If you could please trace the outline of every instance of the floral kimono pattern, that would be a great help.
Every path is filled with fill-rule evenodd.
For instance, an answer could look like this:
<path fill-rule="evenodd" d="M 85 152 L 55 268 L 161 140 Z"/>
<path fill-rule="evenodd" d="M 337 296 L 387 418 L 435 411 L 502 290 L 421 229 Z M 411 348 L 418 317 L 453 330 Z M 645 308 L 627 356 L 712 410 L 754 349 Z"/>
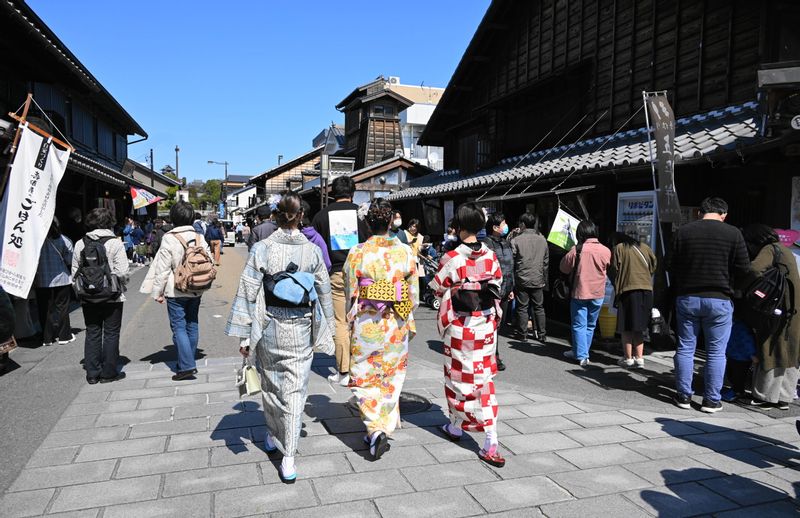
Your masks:
<path fill-rule="evenodd" d="M 463 244 L 443 256 L 439 270 L 429 285 L 441 300 L 438 318 L 438 327 L 444 341 L 444 356 L 445 394 L 452 424 L 466 431 L 483 431 L 497 422 L 498 409 L 493 378 L 497 371 L 495 356 L 498 324 L 502 315 L 496 300 L 494 307 L 470 313 L 459 312 L 453 309 L 452 297 L 460 289 L 474 289 L 479 282 L 484 281 L 496 286 L 498 294 L 502 284 L 502 274 L 495 254 L 484 245 L 476 251 Z"/>
<path fill-rule="evenodd" d="M 343 269 L 348 309 L 348 320 L 351 326 L 351 380 L 349 385 L 357 400 L 362 419 L 369 434 L 380 431 L 390 435 L 399 423 L 399 397 L 406 374 L 409 340 L 416 332 L 413 311 L 418 305 L 418 297 L 416 259 L 408 246 L 401 243 L 396 237 L 375 236 L 351 249 Z M 408 293 L 412 306 L 412 312 L 404 321 L 391 306 L 359 299 L 359 288 L 373 282 L 386 281 L 395 285 L 403 281 L 408 283 Z"/>

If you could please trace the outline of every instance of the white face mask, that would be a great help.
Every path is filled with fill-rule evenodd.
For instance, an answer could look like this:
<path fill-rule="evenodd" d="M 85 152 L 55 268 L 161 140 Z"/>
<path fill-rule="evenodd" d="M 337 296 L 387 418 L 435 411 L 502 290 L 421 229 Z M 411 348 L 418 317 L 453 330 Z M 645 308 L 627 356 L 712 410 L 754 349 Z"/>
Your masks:
<path fill-rule="evenodd" d="M 402 219 L 398 218 L 393 221 L 393 224 L 396 229 L 397 228 L 401 227 L 402 223 Z"/>

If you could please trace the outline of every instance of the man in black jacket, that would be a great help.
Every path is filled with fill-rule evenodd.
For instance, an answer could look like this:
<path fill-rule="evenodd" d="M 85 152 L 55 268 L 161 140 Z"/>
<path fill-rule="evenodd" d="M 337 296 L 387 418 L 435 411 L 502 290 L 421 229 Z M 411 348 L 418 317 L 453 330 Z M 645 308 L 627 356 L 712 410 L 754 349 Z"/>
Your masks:
<path fill-rule="evenodd" d="M 517 306 L 517 321 L 519 337 L 525 341 L 527 334 L 527 325 L 530 305 L 532 304 L 535 327 L 535 334 L 541 343 L 546 343 L 546 317 L 544 307 L 544 290 L 548 283 L 549 251 L 547 242 L 543 235 L 536 230 L 537 224 L 537 216 L 527 211 L 519 218 L 519 225 L 521 232 L 511 240 L 514 260 L 515 290 Z"/>
<path fill-rule="evenodd" d="M 669 268 L 673 274 L 674 285 L 677 296 L 676 307 L 678 342 L 674 359 L 676 382 L 675 404 L 680 408 L 691 409 L 692 383 L 697 335 L 703 330 L 706 350 L 705 387 L 701 411 L 711 413 L 721 410 L 720 395 L 726 363 L 725 353 L 732 326 L 733 308 L 732 300 L 734 280 L 746 279 L 751 273 L 750 261 L 743 236 L 738 229 L 724 222 L 728 213 L 728 204 L 720 198 L 712 197 L 704 200 L 701 204 L 702 219 L 682 226 L 676 231 Z"/>
<path fill-rule="evenodd" d="M 336 361 L 338 372 L 331 375 L 328 379 L 345 387 L 349 382 L 351 341 L 348 323 L 346 317 L 346 300 L 343 274 L 342 270 L 351 247 L 363 242 L 368 238 L 368 230 L 365 222 L 358 217 L 358 206 L 351 201 L 355 190 L 355 182 L 349 176 L 339 176 L 332 182 L 331 193 L 335 201 L 327 206 L 315 215 L 312 225 L 328 245 L 329 256 L 331 261 L 330 278 L 336 325 L 334 338 Z"/>
<path fill-rule="evenodd" d="M 510 302 L 514 297 L 514 258 L 511 244 L 506 238 L 509 229 L 503 214 L 498 211 L 487 216 L 486 232 L 487 236 L 482 242 L 495 253 L 503 276 L 503 280 L 500 292 L 501 296 L 500 306 L 503 313 L 503 317 L 497 329 L 502 326 L 502 322 L 507 320 L 507 310 Z M 498 370 L 505 370 L 505 366 L 500 357 L 498 347 L 496 354 L 497 366 Z"/>
<path fill-rule="evenodd" d="M 250 250 L 254 244 L 268 237 L 277 229 L 277 225 L 270 219 L 271 215 L 271 211 L 270 206 L 265 204 L 256 209 L 256 215 L 260 222 L 258 225 L 252 228 L 247 241 L 248 250 Z"/>

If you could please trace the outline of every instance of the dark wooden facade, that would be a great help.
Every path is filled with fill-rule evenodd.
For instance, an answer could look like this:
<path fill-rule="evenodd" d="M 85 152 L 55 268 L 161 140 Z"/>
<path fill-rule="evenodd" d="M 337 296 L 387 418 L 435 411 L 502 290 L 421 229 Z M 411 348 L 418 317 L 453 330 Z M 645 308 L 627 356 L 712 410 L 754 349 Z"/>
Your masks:
<path fill-rule="evenodd" d="M 355 158 L 355 169 L 361 169 L 394 156 L 396 151 L 403 149 L 399 113 L 411 105 L 411 101 L 388 89 L 388 83 L 382 78 L 356 89 L 335 107 L 345 113 L 345 148 L 341 154 Z"/>
<path fill-rule="evenodd" d="M 642 105 L 642 90 L 668 90 L 677 117 L 756 99 L 756 71 L 762 63 L 800 59 L 800 2 L 785 0 L 538 0 L 525 1 L 495 0 L 491 5 L 426 128 L 420 143 L 445 146 L 445 169 L 459 168 L 464 175 L 495 164 L 501 158 L 525 153 L 541 141 L 539 149 L 577 140 L 585 133 L 587 137 L 611 133 L 624 126 L 643 126 L 643 111 L 632 117 Z"/>

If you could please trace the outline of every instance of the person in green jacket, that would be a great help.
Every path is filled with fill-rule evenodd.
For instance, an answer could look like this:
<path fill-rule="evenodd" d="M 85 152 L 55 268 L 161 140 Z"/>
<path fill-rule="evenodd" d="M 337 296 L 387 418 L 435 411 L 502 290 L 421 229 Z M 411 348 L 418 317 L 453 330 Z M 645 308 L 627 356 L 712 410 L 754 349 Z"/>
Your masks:
<path fill-rule="evenodd" d="M 622 339 L 624 357 L 617 361 L 619 365 L 626 368 L 644 368 L 644 333 L 648 327 L 653 306 L 653 283 L 652 278 L 657 266 L 657 259 L 653 251 L 648 245 L 622 233 L 616 233 L 610 272 L 615 289 L 617 310 L 617 330 Z"/>

